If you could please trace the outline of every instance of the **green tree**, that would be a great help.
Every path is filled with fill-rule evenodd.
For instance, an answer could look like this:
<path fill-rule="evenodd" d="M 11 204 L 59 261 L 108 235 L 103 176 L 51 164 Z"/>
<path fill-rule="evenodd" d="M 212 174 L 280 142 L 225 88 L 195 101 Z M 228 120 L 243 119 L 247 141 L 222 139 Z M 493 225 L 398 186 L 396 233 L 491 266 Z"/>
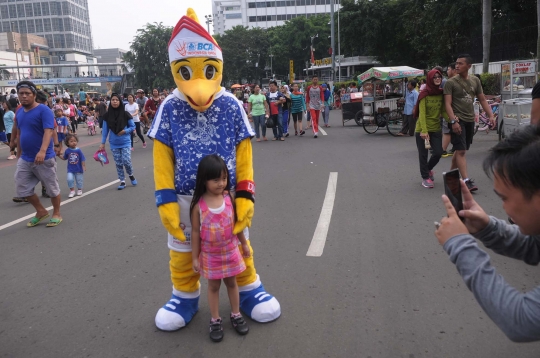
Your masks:
<path fill-rule="evenodd" d="M 124 56 L 124 60 L 135 72 L 135 82 L 138 87 L 144 88 L 150 90 L 153 88 L 168 88 L 175 85 L 174 83 L 170 68 L 168 56 L 168 43 L 172 34 L 172 27 L 165 26 L 161 23 L 154 23 L 152 24 L 146 24 L 143 29 L 138 29 L 128 52 Z"/>

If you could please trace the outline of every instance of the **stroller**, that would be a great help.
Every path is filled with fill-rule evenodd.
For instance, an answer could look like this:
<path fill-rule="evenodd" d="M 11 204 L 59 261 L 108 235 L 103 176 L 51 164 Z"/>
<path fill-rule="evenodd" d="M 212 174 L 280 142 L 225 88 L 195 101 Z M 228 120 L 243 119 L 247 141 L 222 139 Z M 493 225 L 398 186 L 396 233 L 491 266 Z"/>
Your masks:
<path fill-rule="evenodd" d="M 96 125 L 95 120 L 93 116 L 88 116 L 86 120 L 86 122 L 88 129 L 88 135 L 90 135 L 92 136 L 96 134 Z"/>

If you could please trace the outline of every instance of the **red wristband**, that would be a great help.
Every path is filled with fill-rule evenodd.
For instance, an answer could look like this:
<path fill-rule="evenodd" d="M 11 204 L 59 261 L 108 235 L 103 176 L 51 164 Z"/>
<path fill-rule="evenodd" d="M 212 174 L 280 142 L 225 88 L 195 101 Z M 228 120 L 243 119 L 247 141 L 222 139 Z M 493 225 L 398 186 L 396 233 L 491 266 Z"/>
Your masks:
<path fill-rule="evenodd" d="M 255 185 L 254 181 L 248 180 L 242 180 L 237 184 L 236 189 L 237 192 L 242 191 L 246 191 L 253 195 L 255 195 Z"/>

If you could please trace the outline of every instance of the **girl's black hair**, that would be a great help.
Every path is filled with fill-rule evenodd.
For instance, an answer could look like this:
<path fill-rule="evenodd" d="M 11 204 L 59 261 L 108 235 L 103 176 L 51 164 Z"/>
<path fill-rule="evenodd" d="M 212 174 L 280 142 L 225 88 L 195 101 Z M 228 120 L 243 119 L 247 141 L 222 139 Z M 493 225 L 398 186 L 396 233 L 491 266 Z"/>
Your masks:
<path fill-rule="evenodd" d="M 206 191 L 206 182 L 221 177 L 222 173 L 226 173 L 227 177 L 227 182 L 225 190 L 230 192 L 231 183 L 230 182 L 230 176 L 226 164 L 222 158 L 215 154 L 212 154 L 204 157 L 199 164 L 197 171 L 196 182 L 193 198 L 190 207 L 190 220 L 192 216 L 193 209 L 202 197 Z"/>
<path fill-rule="evenodd" d="M 74 138 L 75 138 L 78 144 L 79 141 L 77 135 L 72 133 L 68 133 L 67 135 L 66 133 L 66 136 L 64 140 L 65 145 L 69 147 L 69 139 Z"/>

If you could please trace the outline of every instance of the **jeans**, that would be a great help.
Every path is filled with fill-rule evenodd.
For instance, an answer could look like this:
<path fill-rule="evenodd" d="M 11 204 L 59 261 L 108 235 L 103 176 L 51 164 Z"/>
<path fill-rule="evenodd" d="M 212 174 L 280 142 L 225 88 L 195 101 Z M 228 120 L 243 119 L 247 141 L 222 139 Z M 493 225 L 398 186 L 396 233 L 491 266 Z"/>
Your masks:
<path fill-rule="evenodd" d="M 438 132 L 429 132 L 430 142 L 431 148 L 434 150 L 428 162 L 428 157 L 429 149 L 425 149 L 425 141 L 421 138 L 420 133 L 416 133 L 416 142 L 418 150 L 420 172 L 423 179 L 429 179 L 429 172 L 436 166 L 440 159 L 442 155 L 442 132 L 440 131 Z"/>
<path fill-rule="evenodd" d="M 128 176 L 133 176 L 133 169 L 131 161 L 131 151 L 129 147 L 121 148 L 111 149 L 116 166 L 118 177 L 121 182 L 125 182 L 124 166 Z"/>
<path fill-rule="evenodd" d="M 67 182 L 68 186 L 70 189 L 74 189 L 75 181 L 76 181 L 77 188 L 80 190 L 83 188 L 84 179 L 83 178 L 83 173 L 74 173 L 68 172 L 67 175 Z"/>
<path fill-rule="evenodd" d="M 289 111 L 287 110 L 283 110 L 282 113 L 282 119 L 283 133 L 288 133 L 289 121 Z"/>
<path fill-rule="evenodd" d="M 328 125 L 329 120 L 330 108 L 329 106 L 324 106 L 324 111 L 323 116 L 324 124 L 327 125 Z"/>
<path fill-rule="evenodd" d="M 266 133 L 265 114 L 257 116 L 252 116 L 254 124 L 256 136 L 256 138 L 260 138 L 260 131 L 259 127 L 261 127 L 263 137 L 266 137 Z"/>
<path fill-rule="evenodd" d="M 272 115 L 272 119 L 273 119 L 275 125 L 274 126 L 272 129 L 274 136 L 274 138 L 279 139 L 283 137 L 283 130 L 282 125 L 281 114 L 277 114 L 279 115 Z"/>

